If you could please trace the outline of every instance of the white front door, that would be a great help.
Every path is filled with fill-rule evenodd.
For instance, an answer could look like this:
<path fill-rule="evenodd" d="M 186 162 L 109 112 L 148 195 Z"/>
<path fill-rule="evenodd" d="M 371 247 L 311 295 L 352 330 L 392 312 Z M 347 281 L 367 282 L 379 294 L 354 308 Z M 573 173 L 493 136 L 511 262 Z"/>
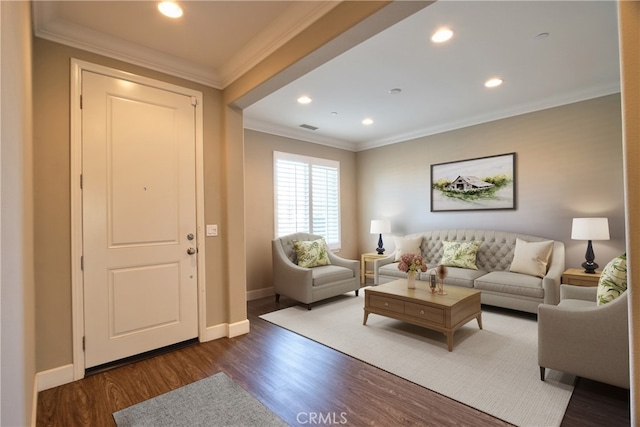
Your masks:
<path fill-rule="evenodd" d="M 196 238 L 195 106 L 192 97 L 121 79 L 106 76 L 84 70 L 82 74 L 82 171 L 83 265 L 85 333 L 85 369 L 193 338 L 198 336 L 198 308 Z"/>

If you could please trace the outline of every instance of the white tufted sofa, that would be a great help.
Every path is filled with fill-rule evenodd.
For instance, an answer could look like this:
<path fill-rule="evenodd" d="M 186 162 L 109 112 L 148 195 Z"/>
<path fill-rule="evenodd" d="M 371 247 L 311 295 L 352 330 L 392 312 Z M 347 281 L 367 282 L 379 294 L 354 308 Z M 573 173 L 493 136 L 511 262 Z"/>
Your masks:
<path fill-rule="evenodd" d="M 419 280 L 427 281 L 434 268 L 438 266 L 443 256 L 443 241 L 482 241 L 477 253 L 476 262 L 478 270 L 449 267 L 444 286 L 458 286 L 478 289 L 482 292 L 481 297 L 483 304 L 491 305 L 533 313 L 537 313 L 537 306 L 542 303 L 557 305 L 559 301 L 559 292 L 562 274 L 565 268 L 565 248 L 562 242 L 554 241 L 546 275 L 542 278 L 509 271 L 514 255 L 517 238 L 530 242 L 538 242 L 551 240 L 545 238 L 509 232 L 482 230 L 458 229 L 432 231 L 408 235 L 408 238 L 422 236 L 421 252 L 430 269 L 418 276 Z M 398 270 L 394 252 L 387 257 L 374 261 L 375 285 L 406 277 L 407 273 Z"/>

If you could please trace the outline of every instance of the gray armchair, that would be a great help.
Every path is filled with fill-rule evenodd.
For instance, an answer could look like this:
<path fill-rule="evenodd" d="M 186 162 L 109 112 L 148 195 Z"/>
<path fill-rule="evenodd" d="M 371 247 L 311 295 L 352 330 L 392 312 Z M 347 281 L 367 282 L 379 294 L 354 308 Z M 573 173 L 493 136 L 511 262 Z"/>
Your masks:
<path fill-rule="evenodd" d="M 553 369 L 627 389 L 630 389 L 629 368 L 629 351 L 627 291 L 612 301 L 600 306 L 596 305 L 597 287 L 586 287 L 562 285 L 560 289 L 561 302 L 557 306 L 542 304 L 538 306 L 538 360 L 541 378 L 544 382 L 545 368 Z"/>
<path fill-rule="evenodd" d="M 293 244 L 296 240 L 307 241 L 320 239 L 322 236 L 305 233 L 297 233 L 276 238 L 272 242 L 273 276 L 273 285 L 277 302 L 282 294 L 303 303 L 310 309 L 312 303 L 354 290 L 357 297 L 360 286 L 360 263 L 356 260 L 349 260 L 339 257 L 328 250 L 330 265 L 308 268 L 298 266 L 296 262 L 297 257 Z"/>

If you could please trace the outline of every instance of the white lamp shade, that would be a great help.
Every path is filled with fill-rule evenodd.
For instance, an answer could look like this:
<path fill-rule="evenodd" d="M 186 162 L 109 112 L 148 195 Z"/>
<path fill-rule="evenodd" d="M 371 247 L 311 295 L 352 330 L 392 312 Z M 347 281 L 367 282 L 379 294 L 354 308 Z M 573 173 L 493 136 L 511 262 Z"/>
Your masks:
<path fill-rule="evenodd" d="M 609 240 L 610 236 L 609 231 L 608 218 L 573 218 L 571 238 L 575 240 Z"/>
<path fill-rule="evenodd" d="M 389 233 L 391 232 L 389 220 L 371 220 L 370 233 L 373 234 L 384 234 Z"/>

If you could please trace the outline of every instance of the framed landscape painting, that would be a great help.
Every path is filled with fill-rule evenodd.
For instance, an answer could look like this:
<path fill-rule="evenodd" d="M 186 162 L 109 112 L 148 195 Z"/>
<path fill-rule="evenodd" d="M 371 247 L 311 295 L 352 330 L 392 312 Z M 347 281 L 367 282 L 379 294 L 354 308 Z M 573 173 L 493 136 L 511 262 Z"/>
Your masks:
<path fill-rule="evenodd" d="M 515 209 L 516 205 L 515 188 L 515 153 L 498 155 L 431 165 L 431 212 L 477 210 Z"/>

